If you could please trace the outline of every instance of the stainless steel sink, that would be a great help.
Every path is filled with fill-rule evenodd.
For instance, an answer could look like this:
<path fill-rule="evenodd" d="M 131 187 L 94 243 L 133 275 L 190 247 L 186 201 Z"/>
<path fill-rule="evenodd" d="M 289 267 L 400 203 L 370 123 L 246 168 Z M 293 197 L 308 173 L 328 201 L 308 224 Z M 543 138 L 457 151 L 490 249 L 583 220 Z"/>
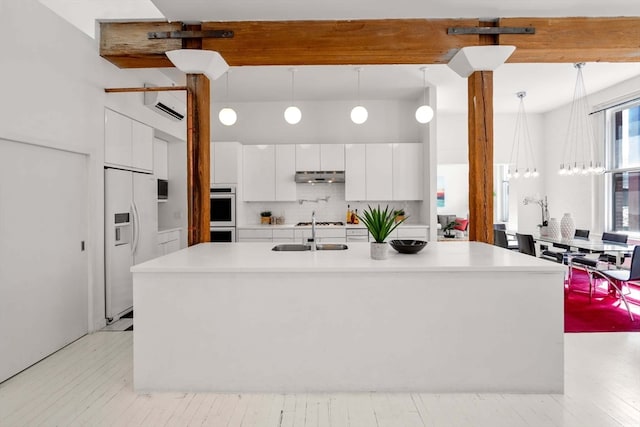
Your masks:
<path fill-rule="evenodd" d="M 345 250 L 349 248 L 346 244 L 336 243 L 319 243 L 317 244 L 316 245 L 316 249 L 319 250 Z"/>
<path fill-rule="evenodd" d="M 271 249 L 274 251 L 308 251 L 312 248 L 311 247 L 310 245 L 302 244 L 278 244 Z"/>
<path fill-rule="evenodd" d="M 286 244 L 278 244 L 271 249 L 274 251 L 311 251 L 311 244 L 298 244 L 288 243 Z M 315 245 L 317 250 L 345 250 L 349 248 L 346 244 L 336 243 L 319 243 Z"/>

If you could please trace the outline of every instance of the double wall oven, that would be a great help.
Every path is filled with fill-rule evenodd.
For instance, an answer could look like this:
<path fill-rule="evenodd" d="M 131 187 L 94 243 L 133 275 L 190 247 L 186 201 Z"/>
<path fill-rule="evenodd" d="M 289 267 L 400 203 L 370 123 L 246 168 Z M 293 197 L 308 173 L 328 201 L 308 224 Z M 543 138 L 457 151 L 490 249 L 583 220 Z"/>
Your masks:
<path fill-rule="evenodd" d="M 223 186 L 215 185 L 210 188 L 210 242 L 236 242 L 236 187 L 227 185 Z"/>

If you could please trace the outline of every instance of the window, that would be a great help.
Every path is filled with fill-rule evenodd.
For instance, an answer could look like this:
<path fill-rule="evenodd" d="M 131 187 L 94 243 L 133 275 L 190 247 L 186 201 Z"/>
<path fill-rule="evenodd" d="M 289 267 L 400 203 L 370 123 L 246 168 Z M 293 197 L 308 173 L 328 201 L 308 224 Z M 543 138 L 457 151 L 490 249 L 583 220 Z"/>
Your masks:
<path fill-rule="evenodd" d="M 608 164 L 607 185 L 608 203 L 607 228 L 613 231 L 640 234 L 640 100 L 636 100 L 607 110 L 608 136 Z"/>

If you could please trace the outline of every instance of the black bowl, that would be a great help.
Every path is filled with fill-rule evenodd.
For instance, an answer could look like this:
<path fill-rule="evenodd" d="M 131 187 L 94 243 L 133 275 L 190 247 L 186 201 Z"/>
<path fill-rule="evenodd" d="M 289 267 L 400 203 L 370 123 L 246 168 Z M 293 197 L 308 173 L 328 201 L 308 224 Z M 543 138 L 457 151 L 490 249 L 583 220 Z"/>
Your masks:
<path fill-rule="evenodd" d="M 401 253 L 408 254 L 413 254 L 418 252 L 426 246 L 428 242 L 420 240 L 392 240 L 388 243 L 396 250 Z"/>

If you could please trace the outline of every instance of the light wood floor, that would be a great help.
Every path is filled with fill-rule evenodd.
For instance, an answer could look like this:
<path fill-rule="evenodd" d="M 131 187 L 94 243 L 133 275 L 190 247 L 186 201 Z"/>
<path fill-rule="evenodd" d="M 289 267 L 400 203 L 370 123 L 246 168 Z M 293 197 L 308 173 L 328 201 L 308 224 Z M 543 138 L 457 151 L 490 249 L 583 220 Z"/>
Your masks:
<path fill-rule="evenodd" d="M 565 334 L 566 384 L 565 395 L 373 393 L 335 394 L 259 394 L 169 393 L 137 394 L 132 390 L 132 348 L 133 334 L 129 332 L 98 332 L 81 339 L 0 385 L 0 426 L 202 426 L 285 426 L 289 427 L 318 426 L 406 427 L 439 426 L 536 427 L 555 426 L 598 427 L 615 426 L 640 427 L 640 333 Z"/>

